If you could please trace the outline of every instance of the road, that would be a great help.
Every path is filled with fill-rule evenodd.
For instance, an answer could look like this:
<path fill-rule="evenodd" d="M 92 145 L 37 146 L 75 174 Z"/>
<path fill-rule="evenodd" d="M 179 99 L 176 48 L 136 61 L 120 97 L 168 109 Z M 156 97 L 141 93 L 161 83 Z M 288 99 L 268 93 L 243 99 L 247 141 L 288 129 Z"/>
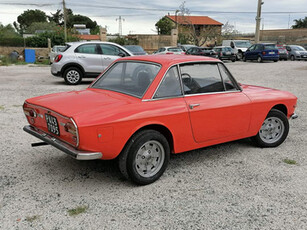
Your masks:
<path fill-rule="evenodd" d="M 26 98 L 57 92 L 84 89 L 91 81 L 87 81 L 77 86 L 65 86 L 63 79 L 54 77 L 50 73 L 50 67 L 13 66 L 0 68 L 0 229 L 216 229 L 306 229 L 307 223 L 307 100 L 307 62 L 282 62 L 275 63 L 238 62 L 226 64 L 238 82 L 276 88 L 292 92 L 299 98 L 297 112 L 299 118 L 290 122 L 290 131 L 287 139 L 280 147 L 264 149 L 257 148 L 247 139 L 201 149 L 172 156 L 169 166 L 163 176 L 156 182 L 147 186 L 136 186 L 122 178 L 114 161 L 77 161 L 50 146 L 31 148 L 30 143 L 39 141 L 21 130 L 27 123 L 22 110 L 22 104 Z M 296 160 L 296 165 L 285 164 L 284 159 Z M 79 210 L 80 214 L 71 216 L 73 209 Z"/>

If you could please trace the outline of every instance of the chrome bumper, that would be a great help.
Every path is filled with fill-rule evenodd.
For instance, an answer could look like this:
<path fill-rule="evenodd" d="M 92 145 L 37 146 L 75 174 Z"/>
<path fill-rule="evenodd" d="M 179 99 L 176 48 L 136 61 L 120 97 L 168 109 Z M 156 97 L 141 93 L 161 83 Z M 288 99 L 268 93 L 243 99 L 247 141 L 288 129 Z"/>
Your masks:
<path fill-rule="evenodd" d="M 100 152 L 91 152 L 78 150 L 67 144 L 37 129 L 36 129 L 29 125 L 25 126 L 24 126 L 23 130 L 28 133 L 55 147 L 60 150 L 66 153 L 72 157 L 78 160 L 88 160 L 101 159 L 102 157 L 102 153 Z"/>
<path fill-rule="evenodd" d="M 295 119 L 299 117 L 298 116 L 296 113 L 293 113 L 290 117 L 291 119 Z"/>

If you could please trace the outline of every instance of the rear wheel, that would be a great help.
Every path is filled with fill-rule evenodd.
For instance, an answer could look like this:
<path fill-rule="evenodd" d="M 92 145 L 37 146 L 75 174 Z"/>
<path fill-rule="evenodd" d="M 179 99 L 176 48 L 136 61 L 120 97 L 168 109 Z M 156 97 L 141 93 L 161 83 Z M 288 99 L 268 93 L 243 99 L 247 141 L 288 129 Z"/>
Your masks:
<path fill-rule="evenodd" d="M 268 114 L 256 136 L 252 137 L 252 139 L 258 146 L 263 147 L 275 147 L 283 143 L 287 136 L 289 131 L 289 123 L 287 118 L 285 114 L 278 110 L 274 109 L 272 109 Z"/>
<path fill-rule="evenodd" d="M 66 70 L 65 69 L 64 75 L 64 79 L 67 84 L 72 85 L 76 85 L 80 83 L 82 79 L 83 75 L 81 70 L 79 68 L 75 67 L 71 67 Z"/>
<path fill-rule="evenodd" d="M 246 57 L 244 56 L 243 58 L 243 62 L 246 62 Z"/>
<path fill-rule="evenodd" d="M 293 55 L 291 55 L 290 59 L 292 60 L 290 61 L 295 61 L 295 56 Z"/>
<path fill-rule="evenodd" d="M 122 174 L 126 177 L 130 178 L 134 182 L 138 184 L 144 185 L 152 183 L 158 179 L 164 172 L 169 162 L 170 154 L 170 149 L 169 144 L 167 140 L 160 132 L 153 130 L 143 130 L 132 137 L 127 144 L 125 148 L 122 152 L 119 157 L 119 167 Z"/>

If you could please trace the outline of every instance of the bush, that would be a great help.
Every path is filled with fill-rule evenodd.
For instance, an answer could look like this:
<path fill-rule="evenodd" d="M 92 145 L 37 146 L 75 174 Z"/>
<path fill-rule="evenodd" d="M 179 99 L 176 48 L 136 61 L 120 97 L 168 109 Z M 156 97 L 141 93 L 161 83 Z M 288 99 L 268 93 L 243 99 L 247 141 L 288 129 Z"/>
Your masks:
<path fill-rule="evenodd" d="M 0 45 L 2 46 L 6 46 L 23 47 L 24 45 L 24 38 L 20 37 L 2 37 L 4 38 L 0 38 Z"/>

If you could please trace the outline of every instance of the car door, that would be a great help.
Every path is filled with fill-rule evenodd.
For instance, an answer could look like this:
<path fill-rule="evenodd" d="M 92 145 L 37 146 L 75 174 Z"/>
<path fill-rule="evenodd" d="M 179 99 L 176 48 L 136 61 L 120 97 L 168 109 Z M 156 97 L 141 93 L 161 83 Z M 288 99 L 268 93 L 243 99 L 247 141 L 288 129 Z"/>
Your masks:
<path fill-rule="evenodd" d="M 111 44 L 99 44 L 102 54 L 102 66 L 103 70 L 108 67 L 111 63 L 117 59 L 125 56 L 129 56 L 130 55 L 125 51 L 119 47 Z"/>
<path fill-rule="evenodd" d="M 195 141 L 199 143 L 212 140 L 216 140 L 228 137 L 233 137 L 247 133 L 250 125 L 251 105 L 249 98 L 242 92 L 224 65 L 220 63 L 196 63 L 192 64 L 186 64 L 180 65 L 180 69 L 185 101 L 189 110 L 190 120 Z"/>
<path fill-rule="evenodd" d="M 254 54 L 255 53 L 253 53 L 255 49 L 255 45 L 252 45 L 250 48 L 249 47 L 245 53 L 245 57 L 247 60 L 251 60 Z"/>
<path fill-rule="evenodd" d="M 97 46 L 97 44 L 93 43 L 88 43 L 90 44 L 85 44 L 78 46 L 75 50 L 75 56 L 77 61 L 83 68 L 86 73 L 100 73 L 102 70 L 102 62 L 101 55 Z"/>

